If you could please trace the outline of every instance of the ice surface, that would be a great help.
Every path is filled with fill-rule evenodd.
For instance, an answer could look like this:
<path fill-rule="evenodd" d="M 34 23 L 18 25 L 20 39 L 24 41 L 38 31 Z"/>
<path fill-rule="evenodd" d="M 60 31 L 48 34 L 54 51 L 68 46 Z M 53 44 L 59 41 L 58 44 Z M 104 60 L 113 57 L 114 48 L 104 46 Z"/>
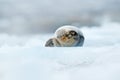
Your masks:
<path fill-rule="evenodd" d="M 102 23 L 104 24 L 100 27 L 94 27 L 90 28 L 86 27 L 81 28 L 81 29 L 85 36 L 85 43 L 83 47 L 69 47 L 56 48 L 58 47 L 52 48 L 48 48 L 44 47 L 44 44 L 47 39 L 53 35 L 54 34 L 48 34 L 44 35 L 40 34 L 41 35 L 23 36 L 17 36 L 5 34 L 1 34 L 0 37 L 0 80 L 120 80 L 120 30 L 120 23 Z"/>

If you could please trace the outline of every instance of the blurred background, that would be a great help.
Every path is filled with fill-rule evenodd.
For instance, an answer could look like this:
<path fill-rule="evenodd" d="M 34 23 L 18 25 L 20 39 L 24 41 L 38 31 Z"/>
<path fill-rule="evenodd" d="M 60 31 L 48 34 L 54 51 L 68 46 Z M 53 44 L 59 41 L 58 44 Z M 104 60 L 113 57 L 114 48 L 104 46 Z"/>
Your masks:
<path fill-rule="evenodd" d="M 0 0 L 0 80 L 120 80 L 120 0 Z M 79 27 L 84 34 L 85 38 L 84 46 L 79 48 L 74 47 L 66 48 L 48 48 L 44 47 L 46 42 L 53 34 L 57 28 L 64 25 L 73 25 Z"/>
<path fill-rule="evenodd" d="M 103 22 L 108 21 L 116 22 L 120 22 L 120 0 L 0 0 L 0 33 L 15 34 L 19 35 L 32 34 L 51 33 L 52 33 L 59 27 L 63 25 L 74 25 L 79 27 L 88 26 L 86 27 L 100 26 Z"/>

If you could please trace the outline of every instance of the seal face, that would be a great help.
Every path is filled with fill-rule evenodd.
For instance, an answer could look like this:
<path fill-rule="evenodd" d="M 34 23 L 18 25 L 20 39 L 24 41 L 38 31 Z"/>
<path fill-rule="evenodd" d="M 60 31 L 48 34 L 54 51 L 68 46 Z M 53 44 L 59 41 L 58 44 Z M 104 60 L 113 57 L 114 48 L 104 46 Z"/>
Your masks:
<path fill-rule="evenodd" d="M 79 37 L 77 33 L 78 32 L 76 32 L 72 30 L 73 31 L 67 31 L 64 33 L 60 33 L 63 35 L 57 35 L 57 39 L 61 44 L 61 45 L 66 47 L 69 46 L 67 47 L 74 46 L 76 44 Z"/>
<path fill-rule="evenodd" d="M 54 46 L 59 47 L 71 47 L 78 46 L 82 46 L 84 42 L 84 37 L 81 31 L 79 31 L 79 29 L 73 26 L 65 26 L 61 27 L 56 30 L 54 38 L 50 39 L 47 41 L 45 46 L 49 47 L 56 47 Z M 52 46 L 51 45 L 52 43 Z"/>

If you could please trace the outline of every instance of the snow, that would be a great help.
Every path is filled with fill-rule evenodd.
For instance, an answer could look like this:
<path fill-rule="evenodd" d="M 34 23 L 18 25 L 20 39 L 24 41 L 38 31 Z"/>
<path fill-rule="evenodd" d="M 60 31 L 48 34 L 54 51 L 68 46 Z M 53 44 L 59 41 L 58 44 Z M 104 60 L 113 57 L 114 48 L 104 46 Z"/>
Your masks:
<path fill-rule="evenodd" d="M 44 44 L 47 39 L 53 35 L 54 34 L 46 34 L 42 35 L 42 34 L 37 35 L 21 36 L 12 35 L 4 34 L 0 34 L 0 80 L 120 80 L 120 30 L 120 23 L 106 22 L 101 25 L 101 27 L 91 27 L 93 28 L 85 27 L 81 28 L 81 30 L 84 34 L 85 38 L 85 43 L 83 47 L 64 47 L 58 48 L 56 47 L 52 48 L 48 48 L 44 47 Z"/>

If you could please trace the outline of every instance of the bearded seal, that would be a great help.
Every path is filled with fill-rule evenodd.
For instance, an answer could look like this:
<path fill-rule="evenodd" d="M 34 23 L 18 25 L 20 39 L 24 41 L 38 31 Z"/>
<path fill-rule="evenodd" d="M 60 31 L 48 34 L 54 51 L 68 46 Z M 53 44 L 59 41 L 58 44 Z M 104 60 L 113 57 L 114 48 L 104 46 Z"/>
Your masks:
<path fill-rule="evenodd" d="M 46 47 L 78 47 L 76 46 L 80 47 L 83 46 L 85 38 L 84 39 L 83 33 L 79 30 L 80 29 L 74 26 L 65 25 L 67 26 L 63 26 L 59 28 L 55 31 L 54 37 L 51 38 L 46 41 L 45 46 Z"/>

